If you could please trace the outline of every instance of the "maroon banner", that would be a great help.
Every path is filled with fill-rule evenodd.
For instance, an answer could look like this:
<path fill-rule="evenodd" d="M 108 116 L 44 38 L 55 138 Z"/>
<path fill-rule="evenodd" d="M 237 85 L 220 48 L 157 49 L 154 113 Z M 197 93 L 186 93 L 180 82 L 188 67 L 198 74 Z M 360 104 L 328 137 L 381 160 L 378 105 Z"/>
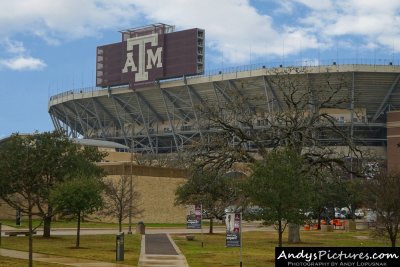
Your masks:
<path fill-rule="evenodd" d="M 229 213 L 226 213 L 225 221 L 226 225 L 226 247 L 241 247 L 241 213 L 227 212 Z"/>
<path fill-rule="evenodd" d="M 188 205 L 187 208 L 187 229 L 201 229 L 202 227 L 202 205 Z"/>

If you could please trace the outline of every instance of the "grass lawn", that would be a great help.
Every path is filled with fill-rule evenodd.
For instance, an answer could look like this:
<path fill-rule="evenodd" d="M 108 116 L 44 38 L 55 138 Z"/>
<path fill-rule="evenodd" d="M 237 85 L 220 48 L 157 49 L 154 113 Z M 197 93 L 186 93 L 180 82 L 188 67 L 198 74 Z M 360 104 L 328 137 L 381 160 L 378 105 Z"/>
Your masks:
<path fill-rule="evenodd" d="M 43 238 L 39 236 L 34 236 L 34 252 L 57 255 L 62 256 L 96 260 L 110 262 L 115 262 L 115 235 L 91 235 L 86 236 L 81 236 L 81 249 L 74 248 L 76 236 L 55 236 L 49 239 Z M 225 234 L 204 234 L 203 236 L 199 233 L 196 237 L 195 241 L 187 241 L 184 234 L 174 235 L 172 236 L 188 261 L 190 267 L 217 266 L 238 266 L 240 261 L 240 248 L 225 248 Z M 309 231 L 301 231 L 301 237 L 303 242 L 295 245 L 291 244 L 290 246 L 313 247 L 338 246 L 338 247 L 353 246 L 359 247 L 364 246 L 374 247 L 383 246 L 391 246 L 388 241 L 372 237 L 368 231 L 345 232 L 341 230 L 333 232 Z M 277 243 L 277 234 L 273 231 L 243 232 L 243 266 L 260 267 L 274 267 L 274 250 Z M 140 251 L 140 235 L 125 235 L 125 264 L 137 266 Z M 18 250 L 27 251 L 27 237 L 22 237 L 2 237 L 2 248 L 14 249 Z M 0 257 L 0 266 L 24 266 L 26 262 L 12 259 L 5 257 Z M 58 266 L 39 263 L 34 266 Z M 204 249 L 201 246 L 202 237 L 204 238 Z M 284 241 L 288 238 L 284 235 Z M 284 242 L 284 246 L 290 245 Z"/>
<path fill-rule="evenodd" d="M 225 234 L 204 234 L 204 248 L 201 248 L 201 234 L 197 234 L 195 241 L 187 241 L 184 235 L 174 235 L 173 238 L 187 259 L 189 266 L 193 267 L 214 266 L 235 266 L 239 266 L 240 258 L 240 248 L 225 248 Z M 371 237 L 368 231 L 347 232 L 343 231 L 327 232 L 323 233 L 319 231 L 301 231 L 302 243 L 290 246 L 311 247 L 325 247 L 330 246 L 335 247 L 356 246 L 354 247 L 367 246 L 373 247 L 382 246 L 390 246 L 390 242 L 381 240 Z M 277 233 L 272 232 L 245 232 L 243 235 L 243 266 L 260 267 L 271 267 L 275 266 L 274 260 L 275 256 L 275 246 L 277 246 Z M 289 246 L 285 242 L 282 246 Z M 287 240 L 287 236 L 285 236 L 283 241 Z"/>
<path fill-rule="evenodd" d="M 119 224 L 115 223 L 99 222 L 90 221 L 81 222 L 81 228 L 113 228 L 117 229 Z M 52 222 L 51 228 L 76 228 L 78 223 L 74 220 L 61 220 L 59 221 Z M 145 223 L 146 227 L 169 227 L 167 228 L 174 227 L 186 227 L 186 224 L 182 223 L 183 224 L 173 223 Z M 28 220 L 22 220 L 21 225 L 16 227 L 15 220 L 3 220 L 0 221 L 3 225 L 7 225 L 11 227 L 20 228 L 28 228 Z M 40 224 L 40 220 L 34 220 L 33 224 L 36 226 Z M 137 222 L 134 221 L 132 224 L 132 229 L 135 229 Z M 127 223 L 122 226 L 127 229 L 128 225 Z M 40 228 L 44 227 L 42 225 Z"/>
<path fill-rule="evenodd" d="M 28 260 L 24 260 L 0 256 L 0 266 L 16 267 L 27 266 L 28 266 Z M 57 267 L 66 266 L 64 265 L 54 264 L 50 263 L 46 263 L 42 262 L 34 261 L 34 266 L 37 267 Z"/>
<path fill-rule="evenodd" d="M 115 262 L 115 245 L 116 239 L 115 235 L 83 235 L 80 240 L 81 248 L 77 249 L 75 247 L 76 236 L 56 236 L 49 238 L 44 238 L 39 236 L 35 236 L 33 242 L 34 252 L 70 257 L 88 259 L 109 262 Z M 141 235 L 125 235 L 124 245 L 125 251 L 125 259 L 124 263 L 136 266 L 137 265 L 140 253 L 140 245 Z M 28 237 L 17 236 L 19 237 L 2 237 L 2 248 L 13 249 L 23 251 L 28 251 Z M 0 266 L 8 266 L 4 265 L 0 264 Z"/>

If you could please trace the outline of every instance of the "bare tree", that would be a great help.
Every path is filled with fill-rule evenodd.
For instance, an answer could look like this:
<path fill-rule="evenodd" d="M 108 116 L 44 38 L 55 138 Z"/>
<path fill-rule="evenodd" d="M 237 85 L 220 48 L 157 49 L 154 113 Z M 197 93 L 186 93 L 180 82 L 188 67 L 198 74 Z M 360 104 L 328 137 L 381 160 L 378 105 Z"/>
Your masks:
<path fill-rule="evenodd" d="M 135 190 L 135 185 L 133 181 L 131 181 L 132 177 L 126 175 L 122 175 L 119 179 L 108 179 L 104 181 L 105 187 L 105 195 L 104 199 L 105 205 L 102 212 L 103 214 L 117 218 L 119 226 L 119 232 L 123 231 L 122 230 L 122 222 L 131 215 L 133 217 L 141 214 L 143 210 L 139 208 L 138 202 L 140 197 L 140 193 Z"/>
<path fill-rule="evenodd" d="M 375 233 L 381 236 L 384 236 L 389 238 L 391 242 L 391 246 L 395 248 L 400 222 L 400 172 L 393 172 L 389 173 L 384 170 L 373 179 L 371 179 L 369 184 L 367 187 L 367 195 L 370 202 L 370 206 L 374 208 L 378 216 L 377 226 Z"/>
<path fill-rule="evenodd" d="M 293 67 L 275 69 L 271 70 L 268 76 L 263 76 L 266 91 L 255 93 L 251 84 L 247 84 L 243 81 L 239 87 L 232 82 L 228 82 L 224 89 L 223 97 L 219 97 L 217 101 L 207 100 L 208 105 L 199 105 L 199 111 L 203 119 L 200 123 L 200 129 L 204 130 L 203 138 L 192 148 L 190 160 L 204 166 L 211 166 L 215 168 L 229 168 L 237 162 L 253 163 L 258 160 L 265 159 L 271 149 L 282 147 L 289 148 L 304 156 L 309 168 L 324 168 L 333 172 L 339 169 L 344 169 L 349 172 L 354 172 L 346 162 L 346 158 L 361 157 L 361 151 L 355 146 L 352 129 L 337 121 L 335 117 L 329 114 L 332 108 L 340 108 L 349 110 L 352 116 L 356 116 L 353 105 L 355 96 L 350 92 L 351 76 L 326 72 L 316 76 L 308 73 L 306 68 Z M 348 147 L 347 151 L 339 153 L 332 144 Z M 215 83 L 216 88 L 223 86 Z M 289 230 L 289 240 L 292 235 Z M 296 232 L 293 236 L 299 236 Z"/>

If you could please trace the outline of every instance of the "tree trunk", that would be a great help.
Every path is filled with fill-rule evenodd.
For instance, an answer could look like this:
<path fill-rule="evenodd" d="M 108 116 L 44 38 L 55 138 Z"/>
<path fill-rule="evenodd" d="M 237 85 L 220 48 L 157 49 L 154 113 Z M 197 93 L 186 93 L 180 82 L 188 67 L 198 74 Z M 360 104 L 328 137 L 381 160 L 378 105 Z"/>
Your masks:
<path fill-rule="evenodd" d="M 78 219 L 77 230 L 77 235 L 76 244 L 76 248 L 79 248 L 80 244 L 80 226 L 81 218 L 81 214 L 82 213 L 78 212 L 78 217 L 77 221 Z"/>
<path fill-rule="evenodd" d="M 283 236 L 282 227 L 282 222 L 283 221 L 279 220 L 278 225 L 278 234 L 279 238 L 278 245 L 280 247 L 282 247 L 282 234 Z"/>
<path fill-rule="evenodd" d="M 29 205 L 28 215 L 29 239 L 29 259 L 29 267 L 33 267 L 33 239 L 32 234 L 33 230 L 32 215 L 32 208 L 30 204 Z"/>
<path fill-rule="evenodd" d="M 50 238 L 51 234 L 51 224 L 52 216 L 44 216 L 43 219 L 43 237 L 48 238 Z M 50 208 L 49 209 L 50 211 Z"/>
<path fill-rule="evenodd" d="M 120 234 L 122 231 L 122 219 L 120 216 L 118 219 L 119 229 Z"/>
<path fill-rule="evenodd" d="M 210 218 L 210 219 L 209 234 L 213 234 L 213 218 Z"/>
<path fill-rule="evenodd" d="M 391 246 L 394 247 L 396 247 L 396 245 L 397 231 L 396 230 L 390 227 L 389 230 L 387 227 L 387 231 L 391 242 Z M 396 227 L 395 225 L 394 227 Z"/>
<path fill-rule="evenodd" d="M 319 214 L 318 219 L 318 225 L 317 229 L 320 230 L 321 230 L 321 217 Z"/>
<path fill-rule="evenodd" d="M 391 237 L 391 245 L 392 247 L 396 247 L 396 237 Z"/>
<path fill-rule="evenodd" d="M 301 242 L 300 235 L 300 225 L 298 224 L 289 223 L 288 244 L 289 243 L 297 243 Z"/>

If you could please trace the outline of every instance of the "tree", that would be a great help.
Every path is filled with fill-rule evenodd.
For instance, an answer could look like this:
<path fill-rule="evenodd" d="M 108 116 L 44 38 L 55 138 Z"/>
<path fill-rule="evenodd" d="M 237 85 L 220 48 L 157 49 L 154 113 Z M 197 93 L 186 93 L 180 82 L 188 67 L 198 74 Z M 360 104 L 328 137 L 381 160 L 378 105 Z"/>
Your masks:
<path fill-rule="evenodd" d="M 82 214 L 90 214 L 101 209 L 103 202 L 102 195 L 104 188 L 104 186 L 99 178 L 95 176 L 87 176 L 79 175 L 72 179 L 59 184 L 53 189 L 50 195 L 50 202 L 52 206 L 54 206 L 57 212 L 62 212 L 68 214 L 74 215 L 77 220 L 77 232 L 76 247 L 79 248 L 80 244 L 80 225 Z"/>
<path fill-rule="evenodd" d="M 398 234 L 400 222 L 400 172 L 387 172 L 386 170 L 382 170 L 374 179 L 369 180 L 369 184 L 367 186 L 366 195 L 370 206 L 374 208 L 378 215 L 377 228 L 377 234 L 388 237 L 390 239 L 392 247 L 396 247 L 397 234 Z M 382 229 L 378 226 L 383 226 L 383 232 Z"/>
<path fill-rule="evenodd" d="M 105 153 L 99 152 L 96 148 L 86 147 L 83 148 L 59 132 L 54 131 L 41 133 L 36 132 L 30 135 L 13 135 L 10 139 L 6 141 L 2 150 L 4 159 L 9 165 L 20 161 L 20 156 L 15 147 L 19 141 L 18 151 L 29 151 L 29 155 L 32 159 L 30 163 L 36 167 L 30 169 L 30 177 L 35 177 L 40 185 L 35 193 L 33 200 L 37 210 L 37 215 L 41 217 L 44 223 L 43 228 L 43 237 L 50 237 L 51 221 L 55 214 L 51 205 L 49 205 L 49 196 L 54 186 L 69 179 L 78 173 L 85 173 L 89 175 L 95 175 L 99 176 L 103 175 L 103 170 L 94 164 L 104 159 Z M 22 171 L 23 166 L 19 165 L 14 168 L 14 172 Z"/>
<path fill-rule="evenodd" d="M 329 114 L 332 108 L 348 109 L 352 117 L 357 116 L 357 112 L 352 105 L 355 96 L 350 93 L 351 76 L 326 72 L 315 77 L 304 68 L 289 68 L 270 69 L 268 75 L 263 77 L 265 90 L 258 91 L 250 84 L 241 83 L 240 85 L 228 81 L 225 86 L 215 81 L 217 101 L 206 100 L 207 105 L 199 105 L 199 130 L 204 129 L 203 135 L 194 146 L 188 159 L 200 165 L 218 169 L 223 168 L 228 169 L 238 162 L 253 163 L 258 160 L 267 158 L 270 149 L 287 148 L 303 156 L 308 169 L 319 168 L 334 172 L 343 169 L 347 172 L 354 172 L 346 163 L 347 158 L 361 157 L 361 151 L 357 149 L 352 127 L 343 127 L 336 118 Z M 327 140 L 337 145 L 348 147 L 347 151 L 340 153 Z M 289 238 L 294 235 L 289 234 Z"/>
<path fill-rule="evenodd" d="M 40 174 L 41 184 L 40 191 L 35 200 L 36 205 L 44 223 L 43 228 L 43 237 L 50 237 L 51 221 L 55 214 L 51 205 L 49 205 L 49 197 L 53 188 L 59 184 L 74 177 L 78 174 L 91 176 L 94 175 L 100 177 L 103 175 L 103 170 L 94 164 L 104 158 L 106 154 L 97 150 L 97 148 L 91 147 L 82 147 L 71 140 L 60 132 L 55 131 L 53 132 L 36 133 L 24 137 L 36 144 L 35 148 L 35 153 L 38 166 L 38 171 Z"/>
<path fill-rule="evenodd" d="M 127 218 L 130 213 L 132 217 L 133 216 L 141 214 L 144 211 L 138 207 L 138 201 L 141 195 L 135 189 L 135 184 L 131 183 L 132 177 L 122 175 L 117 181 L 109 179 L 104 181 L 105 187 L 104 207 L 102 211 L 103 214 L 111 215 L 117 218 L 119 226 L 119 232 L 122 232 L 122 221 Z"/>
<path fill-rule="evenodd" d="M 335 207 L 347 207 L 349 211 L 352 220 L 355 220 L 354 212 L 364 204 L 364 194 L 362 189 L 364 186 L 365 177 L 361 174 L 364 172 L 360 169 L 356 169 L 353 165 L 353 174 L 358 174 L 358 176 L 351 177 L 346 169 L 342 169 L 336 167 L 330 170 L 325 167 L 316 166 L 318 168 L 311 168 L 312 182 L 310 189 L 312 196 L 312 200 L 311 209 L 318 219 L 318 227 L 320 230 L 320 221 L 323 214 L 328 219 L 333 218 L 335 213 Z"/>
<path fill-rule="evenodd" d="M 282 236 L 288 223 L 300 224 L 304 219 L 304 213 L 308 208 L 310 204 L 310 199 L 309 188 L 310 182 L 307 169 L 304 168 L 304 158 L 294 151 L 289 149 L 271 151 L 266 158 L 253 164 L 252 169 L 252 174 L 248 180 L 244 183 L 244 190 L 251 204 L 258 206 L 262 211 L 259 215 L 262 220 L 267 224 L 277 224 L 277 228 L 279 239 L 278 243 L 280 248 L 282 245 Z"/>
<path fill-rule="evenodd" d="M 316 218 L 318 223 L 318 229 L 321 229 L 321 219 L 327 219 L 330 210 L 332 215 L 334 217 L 334 207 L 340 207 L 347 206 L 347 203 L 343 200 L 344 194 L 342 184 L 337 182 L 337 180 L 331 172 L 327 172 L 323 170 L 315 170 L 315 172 L 312 172 L 311 179 L 310 189 L 311 201 L 310 210 L 312 213 L 313 218 Z"/>
<path fill-rule="evenodd" d="M 32 216 L 39 215 L 34 210 L 36 200 L 40 194 L 40 191 L 42 186 L 38 163 L 38 158 L 36 158 L 36 143 L 29 139 L 14 133 L 7 141 L 1 145 L 0 150 L 0 196 L 7 204 L 16 209 L 20 209 L 22 213 L 28 214 L 29 236 L 29 267 L 33 266 L 32 255 L 33 244 L 32 235 L 33 231 Z"/>
<path fill-rule="evenodd" d="M 213 218 L 220 218 L 224 213 L 226 207 L 234 203 L 235 195 L 233 188 L 233 181 L 231 181 L 225 176 L 217 171 L 217 170 L 202 168 L 196 166 L 192 168 L 191 174 L 186 183 L 177 188 L 176 193 L 176 199 L 175 201 L 176 205 L 189 204 L 202 204 L 203 210 L 207 211 L 207 212 L 210 217 L 210 224 L 209 233 L 213 234 Z"/>

